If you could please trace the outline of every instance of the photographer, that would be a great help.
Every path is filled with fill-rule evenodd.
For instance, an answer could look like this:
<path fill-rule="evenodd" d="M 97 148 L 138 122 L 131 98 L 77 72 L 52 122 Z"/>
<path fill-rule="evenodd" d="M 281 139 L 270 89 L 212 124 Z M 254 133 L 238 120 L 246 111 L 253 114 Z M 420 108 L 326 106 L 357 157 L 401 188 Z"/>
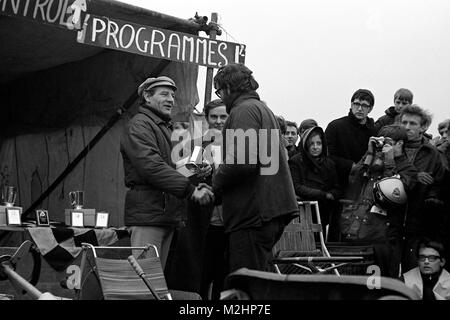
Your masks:
<path fill-rule="evenodd" d="M 349 183 L 342 201 L 343 205 L 340 220 L 341 241 L 355 242 L 373 245 L 375 253 L 375 262 L 380 267 L 382 276 L 398 277 L 401 254 L 401 231 L 405 211 L 406 193 L 415 183 L 417 173 L 412 165 L 407 160 L 404 150 L 404 143 L 407 139 L 406 130 L 398 125 L 391 125 L 383 127 L 378 137 L 370 137 L 367 152 L 359 162 L 355 165 L 350 174 Z M 382 197 L 374 197 L 374 190 L 380 195 Z M 398 178 L 392 177 L 398 174 Z M 384 180 L 381 179 L 391 177 Z"/>

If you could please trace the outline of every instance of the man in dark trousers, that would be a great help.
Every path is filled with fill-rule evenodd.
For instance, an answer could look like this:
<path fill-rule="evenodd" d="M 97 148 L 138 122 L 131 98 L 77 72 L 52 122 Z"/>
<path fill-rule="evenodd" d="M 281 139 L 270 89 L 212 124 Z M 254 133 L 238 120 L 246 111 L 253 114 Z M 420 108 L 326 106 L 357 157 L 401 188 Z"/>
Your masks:
<path fill-rule="evenodd" d="M 213 192 L 222 197 L 223 216 L 225 232 L 228 236 L 227 254 L 229 273 L 244 267 L 250 269 L 265 270 L 272 253 L 272 248 L 282 235 L 284 228 L 298 210 L 295 194 L 278 123 L 273 113 L 259 97 L 256 91 L 260 87 L 252 75 L 252 71 L 242 64 L 232 64 L 220 68 L 214 79 L 215 92 L 224 102 L 229 116 L 223 130 L 224 143 L 223 162 L 218 168 L 213 178 Z"/>
<path fill-rule="evenodd" d="M 325 134 L 328 145 L 329 154 L 336 164 L 340 185 L 344 188 L 347 186 L 349 173 L 353 166 L 360 160 L 367 150 L 369 138 L 376 135 L 376 131 L 373 119 L 367 116 L 372 111 L 374 104 L 374 96 L 368 89 L 359 89 L 352 95 L 350 111 L 348 115 L 330 122 L 325 130 Z"/>
<path fill-rule="evenodd" d="M 155 78 L 149 78 L 140 85 L 138 91 L 140 106 L 138 113 L 129 121 L 124 131 L 121 141 L 121 151 L 124 166 L 125 184 L 129 189 L 126 194 L 124 220 L 131 233 L 131 246 L 143 246 L 150 243 L 157 247 L 161 257 L 161 262 L 164 269 L 170 246 L 175 228 L 181 223 L 186 204 L 183 199 L 192 199 L 202 204 L 206 204 L 212 201 L 213 195 L 208 189 L 196 187 L 184 176 L 175 170 L 171 157 L 172 144 L 171 139 L 172 128 L 171 119 L 171 111 L 175 102 L 175 92 L 177 88 L 173 80 L 165 76 Z M 141 251 L 134 250 L 133 255 L 138 256 Z"/>

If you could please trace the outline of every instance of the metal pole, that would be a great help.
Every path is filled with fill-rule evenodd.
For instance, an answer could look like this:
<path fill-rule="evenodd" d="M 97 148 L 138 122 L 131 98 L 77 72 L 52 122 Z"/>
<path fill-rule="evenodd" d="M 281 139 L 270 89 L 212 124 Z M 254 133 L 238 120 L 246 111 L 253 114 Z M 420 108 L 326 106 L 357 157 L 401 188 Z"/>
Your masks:
<path fill-rule="evenodd" d="M 10 281 L 17 285 L 22 289 L 28 293 L 33 299 L 38 299 L 42 296 L 42 292 L 41 292 L 22 277 L 13 270 L 10 266 L 6 264 L 2 264 L 1 267 L 3 268 L 3 272 L 7 275 Z"/>
<path fill-rule="evenodd" d="M 204 106 L 206 106 L 211 100 L 212 92 L 212 88 L 213 72 L 214 68 L 210 67 L 207 68 L 206 76 L 205 95 L 204 102 Z M 211 23 L 216 24 L 218 19 L 218 14 L 216 13 L 212 13 L 211 16 Z M 211 39 L 215 40 L 216 38 L 217 32 L 215 28 L 212 28 L 210 32 L 210 39 Z"/>

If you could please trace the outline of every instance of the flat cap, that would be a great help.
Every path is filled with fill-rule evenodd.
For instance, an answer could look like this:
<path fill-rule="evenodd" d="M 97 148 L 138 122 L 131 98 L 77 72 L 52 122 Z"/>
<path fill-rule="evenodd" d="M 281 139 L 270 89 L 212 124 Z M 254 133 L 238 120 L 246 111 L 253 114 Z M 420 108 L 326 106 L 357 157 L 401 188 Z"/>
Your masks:
<path fill-rule="evenodd" d="M 153 78 L 147 78 L 138 88 L 138 96 L 142 96 L 143 92 L 152 88 L 160 86 L 166 86 L 171 87 L 176 92 L 177 88 L 174 81 L 170 78 L 166 76 L 159 76 L 161 77 Z"/>

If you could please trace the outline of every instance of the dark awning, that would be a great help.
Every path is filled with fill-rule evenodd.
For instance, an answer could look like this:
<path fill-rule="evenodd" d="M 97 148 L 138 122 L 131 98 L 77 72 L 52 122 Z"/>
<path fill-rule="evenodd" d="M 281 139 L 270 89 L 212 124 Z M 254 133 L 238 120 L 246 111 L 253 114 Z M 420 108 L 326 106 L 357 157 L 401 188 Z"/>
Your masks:
<path fill-rule="evenodd" d="M 8 82 L 29 73 L 54 67 L 70 62 L 81 60 L 105 50 L 102 48 L 79 44 L 76 40 L 77 32 L 27 19 L 0 15 L 0 83 Z M 96 0 L 88 2 L 89 13 L 159 28 L 195 34 L 203 27 L 191 19 L 182 19 L 112 0 Z"/>

